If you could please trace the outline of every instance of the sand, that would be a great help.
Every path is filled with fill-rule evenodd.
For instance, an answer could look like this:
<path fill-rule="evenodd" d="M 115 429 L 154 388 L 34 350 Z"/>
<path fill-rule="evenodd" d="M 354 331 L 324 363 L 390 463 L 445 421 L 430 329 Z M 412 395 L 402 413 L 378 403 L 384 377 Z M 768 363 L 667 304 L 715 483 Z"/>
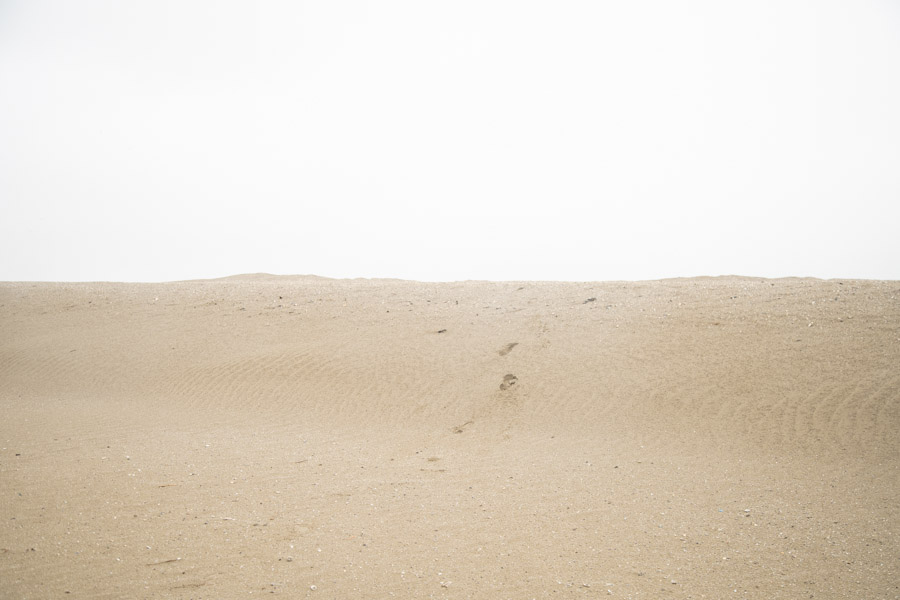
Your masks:
<path fill-rule="evenodd" d="M 708 278 L 623 283 L 427 283 L 261 276 L 161 284 L 2 283 L 0 296 L 0 598 L 233 598 L 263 595 L 293 598 L 900 598 L 900 282 L 802 279 Z"/>

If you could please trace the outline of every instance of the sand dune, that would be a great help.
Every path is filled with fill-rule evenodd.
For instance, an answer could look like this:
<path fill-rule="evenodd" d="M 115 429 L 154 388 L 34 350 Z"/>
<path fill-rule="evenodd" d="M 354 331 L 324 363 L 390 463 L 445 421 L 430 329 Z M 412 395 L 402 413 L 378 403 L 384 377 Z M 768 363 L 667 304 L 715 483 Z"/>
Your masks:
<path fill-rule="evenodd" d="M 546 597 L 695 598 L 899 598 L 900 578 L 900 282 L 792 279 L 706 278 L 630 283 L 424 283 L 258 275 L 160 284 L 0 283 L 0 598 L 228 598 L 262 594 L 299 598 L 537 598 Z"/>

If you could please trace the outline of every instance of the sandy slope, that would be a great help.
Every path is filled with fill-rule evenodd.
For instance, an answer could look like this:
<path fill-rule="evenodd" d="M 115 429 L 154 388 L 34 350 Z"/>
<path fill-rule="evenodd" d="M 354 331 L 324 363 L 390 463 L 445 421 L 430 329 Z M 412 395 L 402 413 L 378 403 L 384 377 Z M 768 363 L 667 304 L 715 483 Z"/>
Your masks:
<path fill-rule="evenodd" d="M 900 282 L 716 278 L 634 283 L 421 283 L 248 276 L 221 280 L 158 284 L 0 284 L 0 598 L 232 598 L 263 594 L 299 598 L 527 598 L 555 597 L 684 598 L 899 598 L 900 579 Z"/>

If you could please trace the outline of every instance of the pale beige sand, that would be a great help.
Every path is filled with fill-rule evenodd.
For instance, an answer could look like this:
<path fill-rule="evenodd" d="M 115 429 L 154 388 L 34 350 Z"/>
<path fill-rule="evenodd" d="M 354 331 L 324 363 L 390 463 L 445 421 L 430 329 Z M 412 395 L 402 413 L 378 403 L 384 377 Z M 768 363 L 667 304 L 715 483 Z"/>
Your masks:
<path fill-rule="evenodd" d="M 899 598 L 900 577 L 900 282 L 723 278 L 631 283 L 421 283 L 248 276 L 222 280 L 163 284 L 0 284 L 0 598 L 238 598 L 264 594 L 294 598 Z"/>

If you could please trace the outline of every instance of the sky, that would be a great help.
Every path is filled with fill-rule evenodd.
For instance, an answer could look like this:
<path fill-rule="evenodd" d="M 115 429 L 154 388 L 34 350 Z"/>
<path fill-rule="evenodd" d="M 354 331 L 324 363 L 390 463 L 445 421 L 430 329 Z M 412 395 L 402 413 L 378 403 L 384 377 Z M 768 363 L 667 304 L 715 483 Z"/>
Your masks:
<path fill-rule="evenodd" d="M 900 279 L 900 3 L 894 0 L 610 1 L 455 0 L 439 1 L 0 0 L 0 281 L 171 281 L 257 272 L 424 280 L 635 280 L 704 275 Z"/>

